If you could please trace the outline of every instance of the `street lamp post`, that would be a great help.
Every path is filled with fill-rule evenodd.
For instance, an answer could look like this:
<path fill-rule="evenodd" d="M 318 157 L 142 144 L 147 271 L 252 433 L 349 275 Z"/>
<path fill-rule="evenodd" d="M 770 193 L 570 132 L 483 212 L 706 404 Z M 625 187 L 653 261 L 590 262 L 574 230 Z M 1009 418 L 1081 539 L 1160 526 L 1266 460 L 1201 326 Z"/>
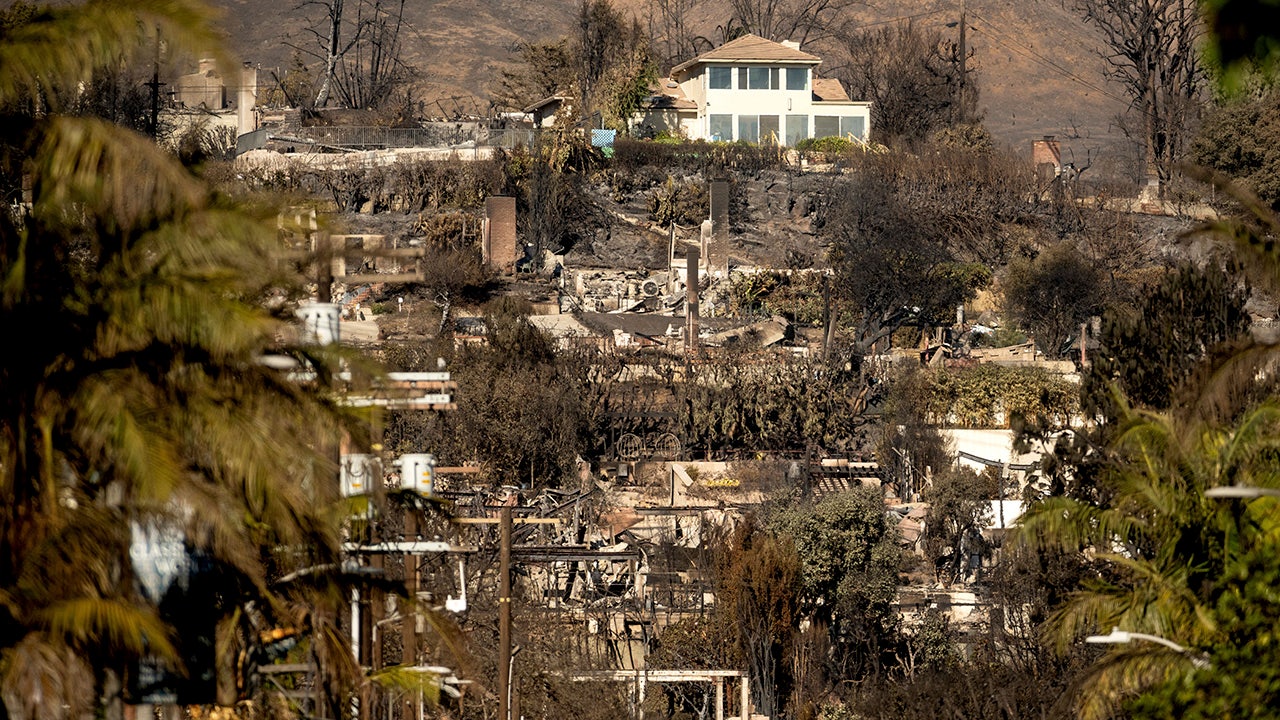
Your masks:
<path fill-rule="evenodd" d="M 1158 644 L 1170 649 L 1184 656 L 1198 669 L 1209 668 L 1210 664 L 1207 659 L 1187 648 L 1165 638 L 1149 634 L 1122 630 L 1114 626 L 1109 635 L 1092 635 L 1085 638 L 1085 643 L 1096 644 L 1128 644 L 1134 641 L 1143 641 Z"/>

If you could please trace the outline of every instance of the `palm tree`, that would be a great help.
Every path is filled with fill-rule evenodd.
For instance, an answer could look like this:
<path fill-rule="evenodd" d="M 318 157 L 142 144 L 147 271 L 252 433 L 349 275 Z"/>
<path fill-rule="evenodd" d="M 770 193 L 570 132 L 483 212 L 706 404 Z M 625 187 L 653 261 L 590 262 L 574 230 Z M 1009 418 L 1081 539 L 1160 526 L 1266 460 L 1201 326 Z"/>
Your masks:
<path fill-rule="evenodd" d="M 293 568 L 338 568 L 338 516 L 331 512 L 334 488 L 321 480 L 332 468 L 314 438 L 336 436 L 344 414 L 322 387 L 298 386 L 256 361 L 277 343 L 284 320 L 263 309 L 260 301 L 288 284 L 272 270 L 273 232 L 261 218 L 221 198 L 148 139 L 95 119 L 60 114 L 95 71 L 150 48 L 157 30 L 169 47 L 202 50 L 219 44 L 210 9 L 195 0 L 91 0 L 48 8 L 22 7 L 20 22 L 0 22 L 0 175 L 7 208 L 0 216 L 0 325 L 11 339 L 0 372 L 0 716 L 56 717 L 97 705 L 114 715 L 131 663 L 148 657 L 178 673 L 197 674 L 166 609 L 130 552 L 147 532 L 178 544 L 186 561 L 207 565 L 214 583 L 204 598 L 218 628 L 219 701 L 237 699 L 236 650 L 273 625 L 308 626 L 332 641 L 332 623 L 298 611 L 302 598 L 336 597 L 340 572 L 317 573 L 305 583 L 278 581 Z M 334 367 L 335 357 L 313 349 L 305 357 L 319 370 Z"/>
<path fill-rule="evenodd" d="M 1205 489 L 1220 485 L 1239 484 L 1280 487 L 1280 405 L 1266 402 L 1242 414 L 1234 425 L 1225 427 L 1152 413 L 1125 411 L 1105 478 L 1108 500 L 1095 502 L 1063 497 L 1049 498 L 1032 507 L 1022 518 L 1018 539 L 1037 547 L 1082 553 L 1094 570 L 1091 580 L 1050 617 L 1047 630 L 1061 646 L 1086 634 L 1115 627 L 1165 637 L 1192 648 L 1211 648 L 1219 633 L 1210 611 L 1237 556 L 1244 536 L 1273 531 L 1204 496 Z M 1088 689 L 1080 695 L 1082 717 L 1105 717 L 1120 701 L 1171 677 L 1194 669 L 1186 659 L 1154 645 L 1127 645 L 1106 655 L 1087 678 Z"/>

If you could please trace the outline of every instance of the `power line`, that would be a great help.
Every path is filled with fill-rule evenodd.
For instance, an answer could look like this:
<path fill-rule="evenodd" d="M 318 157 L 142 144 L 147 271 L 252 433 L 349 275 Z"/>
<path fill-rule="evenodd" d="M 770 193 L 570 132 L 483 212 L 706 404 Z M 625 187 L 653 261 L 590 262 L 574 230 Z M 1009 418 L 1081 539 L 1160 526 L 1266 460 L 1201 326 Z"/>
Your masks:
<path fill-rule="evenodd" d="M 970 15 L 991 29 L 986 34 L 1003 46 L 1033 60 L 1050 69 L 1106 97 L 1131 106 L 1132 102 L 1109 91 L 1077 75 L 1070 70 L 1047 58 L 1031 48 L 1009 37 L 994 24 L 970 10 Z"/>
<path fill-rule="evenodd" d="M 854 26 L 851 30 L 860 30 L 873 27 L 900 22 L 906 20 L 911 20 L 923 17 L 940 14 L 947 11 L 945 8 L 936 10 L 923 12 L 910 15 L 900 16 L 888 19 L 876 21 Z"/>

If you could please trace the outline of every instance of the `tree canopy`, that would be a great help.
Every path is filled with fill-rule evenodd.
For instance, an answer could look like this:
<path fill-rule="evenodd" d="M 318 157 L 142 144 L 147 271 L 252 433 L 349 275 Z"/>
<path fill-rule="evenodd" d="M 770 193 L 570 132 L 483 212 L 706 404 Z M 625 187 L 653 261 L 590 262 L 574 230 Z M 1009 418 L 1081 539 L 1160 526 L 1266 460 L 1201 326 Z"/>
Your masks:
<path fill-rule="evenodd" d="M 347 650 L 330 631 L 336 618 L 311 611 L 339 576 L 338 528 L 330 512 L 334 467 L 315 441 L 345 426 L 344 413 L 321 385 L 291 383 L 259 361 L 266 353 L 287 353 L 326 377 L 339 359 L 321 349 L 282 345 L 288 313 L 277 316 L 262 306 L 263 297 L 288 298 L 294 284 L 276 272 L 274 222 L 221 196 L 148 138 L 100 119 L 63 114 L 78 88 L 100 70 L 138 53 L 153 52 L 156 27 L 172 48 L 203 50 L 219 45 L 210 9 L 201 3 L 172 0 L 92 1 L 46 7 L 0 32 L 0 178 L 10 209 L 0 215 L 0 323 L 22 346 L 0 368 L 0 622 L 0 715 L 30 716 L 48 704 L 117 717 L 124 685 L 135 682 L 138 662 L 156 663 L 173 675 L 205 681 L 198 697 L 231 705 L 248 686 L 264 631 L 286 625 L 309 634 L 336 691 L 345 685 L 340 658 Z M 174 614 L 162 599 L 173 584 L 197 587 L 211 576 L 217 585 Z M 147 567 L 166 551 L 187 580 Z M 293 570 L 313 568 L 304 583 Z M 180 625 L 184 613 L 196 626 Z"/>

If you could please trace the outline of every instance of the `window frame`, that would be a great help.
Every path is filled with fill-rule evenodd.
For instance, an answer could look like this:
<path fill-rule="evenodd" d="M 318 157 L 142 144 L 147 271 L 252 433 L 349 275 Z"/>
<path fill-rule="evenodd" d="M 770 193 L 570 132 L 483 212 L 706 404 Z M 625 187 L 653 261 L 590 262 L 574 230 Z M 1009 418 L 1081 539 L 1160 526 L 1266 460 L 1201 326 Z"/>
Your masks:
<path fill-rule="evenodd" d="M 785 89 L 791 91 L 803 91 L 808 89 L 808 68 L 800 67 L 801 68 L 789 67 L 786 70 L 786 82 Z M 794 86 L 793 80 L 798 78 L 799 82 L 798 86 Z"/>
<path fill-rule="evenodd" d="M 851 116 L 840 116 L 840 137 L 846 137 L 852 135 L 860 140 L 864 138 L 866 134 L 866 119 L 858 114 Z M 858 126 L 845 129 L 849 126 L 854 126 Z"/>
<path fill-rule="evenodd" d="M 787 114 L 785 117 L 785 138 L 787 147 L 793 147 L 801 141 L 812 137 L 810 130 L 811 122 L 810 116 L 806 114 Z"/>
<path fill-rule="evenodd" d="M 836 115 L 818 115 L 814 114 L 812 122 L 812 137 L 816 138 L 831 137 L 840 137 L 840 116 Z M 820 130 L 820 122 L 823 126 L 827 126 L 825 130 Z"/>
<path fill-rule="evenodd" d="M 735 120 L 733 114 L 708 114 L 708 140 L 711 140 L 717 133 L 715 132 L 717 119 L 724 124 L 723 128 L 727 128 L 728 135 L 721 133 L 720 141 L 731 142 L 736 139 L 733 135 L 735 128 Z"/>
<path fill-rule="evenodd" d="M 733 72 L 734 68 L 730 66 L 710 66 L 708 69 L 708 89 L 715 90 L 729 90 L 733 89 Z M 723 80 L 727 82 L 722 86 L 716 84 L 714 79 L 717 74 L 723 75 Z M 721 74 L 716 71 L 723 71 Z"/>

